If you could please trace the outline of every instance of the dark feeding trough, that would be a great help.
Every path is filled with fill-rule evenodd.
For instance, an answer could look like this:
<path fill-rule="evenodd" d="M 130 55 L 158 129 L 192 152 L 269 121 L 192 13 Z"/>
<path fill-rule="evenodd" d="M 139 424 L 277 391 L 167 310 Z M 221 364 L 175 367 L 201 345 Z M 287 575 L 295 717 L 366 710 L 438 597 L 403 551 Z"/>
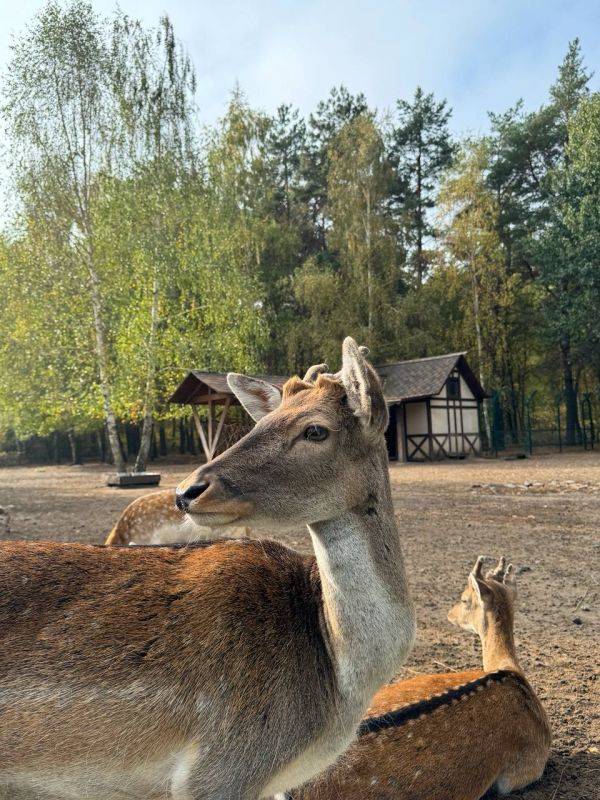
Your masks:
<path fill-rule="evenodd" d="M 107 486 L 123 488 L 134 488 L 150 486 L 158 486 L 160 482 L 161 477 L 160 473 L 152 472 L 135 473 L 124 472 L 120 473 L 115 473 L 108 475 L 106 482 Z"/>

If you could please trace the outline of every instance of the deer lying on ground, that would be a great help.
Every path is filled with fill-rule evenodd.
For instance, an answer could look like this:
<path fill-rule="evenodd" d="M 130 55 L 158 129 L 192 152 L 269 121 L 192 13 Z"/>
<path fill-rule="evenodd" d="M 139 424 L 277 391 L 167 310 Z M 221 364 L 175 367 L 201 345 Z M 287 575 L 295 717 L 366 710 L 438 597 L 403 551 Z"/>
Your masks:
<path fill-rule="evenodd" d="M 105 546 L 119 546 L 153 544 L 189 543 L 218 537 L 224 532 L 219 526 L 205 527 L 193 523 L 184 512 L 177 508 L 175 490 L 171 489 L 152 493 L 135 499 L 124 510 L 105 541 Z M 226 533 L 247 536 L 251 529 L 245 526 L 238 530 L 228 529 Z"/>
<path fill-rule="evenodd" d="M 384 435 L 388 413 L 378 378 L 352 339 L 345 339 L 341 373 L 323 375 L 321 366 L 287 382 L 282 395 L 268 383 L 231 374 L 229 385 L 258 422 L 254 429 L 227 451 L 194 472 L 177 490 L 178 506 L 200 525 L 247 525 L 272 531 L 307 523 L 316 557 L 305 557 L 273 541 L 218 541 L 190 546 L 109 548 L 59 543 L 0 542 L 0 785 L 10 800 L 27 796 L 106 800 L 171 797 L 180 800 L 248 800 L 291 789 L 328 767 L 349 744 L 376 690 L 396 674 L 414 639 L 414 616 L 392 504 Z"/>
<path fill-rule="evenodd" d="M 491 788 L 503 794 L 526 786 L 541 776 L 548 757 L 550 733 L 546 715 L 536 695 L 524 676 L 516 658 L 513 635 L 513 609 L 516 593 L 513 568 L 502 559 L 495 570 L 483 577 L 481 556 L 471 573 L 459 603 L 447 615 L 452 623 L 480 635 L 484 670 L 420 676 L 387 686 L 377 693 L 359 730 L 358 738 L 336 764 L 305 786 L 285 797 L 303 800 L 477 800 Z"/>
<path fill-rule="evenodd" d="M 156 492 L 136 498 L 124 510 L 109 534 L 105 542 L 106 546 L 125 546 L 131 544 L 151 544 L 170 543 L 174 541 L 187 541 L 182 534 L 182 525 L 186 530 L 189 526 L 196 534 L 196 539 L 201 530 L 199 526 L 193 526 L 185 525 L 186 515 L 175 506 L 175 489 L 169 489 Z"/>

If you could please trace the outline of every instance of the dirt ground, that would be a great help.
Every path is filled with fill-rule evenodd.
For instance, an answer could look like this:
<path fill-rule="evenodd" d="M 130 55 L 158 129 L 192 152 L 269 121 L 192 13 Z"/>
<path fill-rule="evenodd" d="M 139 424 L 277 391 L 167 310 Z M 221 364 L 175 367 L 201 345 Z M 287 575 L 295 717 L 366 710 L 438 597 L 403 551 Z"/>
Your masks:
<path fill-rule="evenodd" d="M 419 639 L 402 675 L 463 669 L 480 666 L 479 648 L 469 636 L 447 624 L 446 613 L 463 588 L 469 568 L 480 553 L 496 558 L 504 552 L 519 568 L 519 609 L 516 619 L 516 639 L 522 666 L 545 704 L 553 727 L 554 743 L 546 774 L 538 785 L 515 796 L 535 800 L 598 800 L 600 796 L 600 684 L 598 673 L 600 650 L 600 452 L 541 456 L 521 461 L 485 460 L 431 464 L 393 465 L 391 473 L 396 511 L 418 613 Z M 0 503 L 11 515 L 11 538 L 102 541 L 124 507 L 144 491 L 107 488 L 102 481 L 107 467 L 93 463 L 82 467 L 20 467 L 0 469 Z M 155 465 L 163 475 L 161 487 L 172 487 L 194 466 L 190 461 Z M 310 549 L 309 537 L 301 532 L 286 539 L 288 544 L 306 551 Z"/>

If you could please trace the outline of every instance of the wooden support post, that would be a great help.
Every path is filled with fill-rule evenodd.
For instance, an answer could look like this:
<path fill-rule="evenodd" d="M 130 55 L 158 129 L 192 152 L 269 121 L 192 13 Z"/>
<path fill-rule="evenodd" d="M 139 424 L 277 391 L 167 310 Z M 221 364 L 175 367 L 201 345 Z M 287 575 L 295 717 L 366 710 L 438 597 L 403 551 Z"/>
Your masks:
<path fill-rule="evenodd" d="M 213 459 L 217 450 L 229 408 L 231 404 L 231 396 L 225 399 L 224 406 L 217 425 L 216 431 L 214 431 L 214 404 L 212 400 L 208 402 L 208 417 L 207 430 L 205 430 L 195 405 L 192 405 L 192 412 L 195 426 L 199 436 L 207 462 Z"/>
<path fill-rule="evenodd" d="M 227 398 L 225 402 L 224 406 L 212 444 L 211 449 L 211 459 L 216 452 L 220 439 L 225 421 L 231 401 L 231 398 Z"/>
<path fill-rule="evenodd" d="M 196 408 L 192 405 L 192 412 L 194 421 L 202 446 L 205 456 L 207 461 L 210 461 L 212 456 L 211 455 L 210 450 L 203 427 Z"/>
<path fill-rule="evenodd" d="M 426 398 L 426 410 L 428 430 L 428 457 L 430 461 L 433 461 L 433 441 L 432 418 L 431 411 L 430 398 Z"/>
<path fill-rule="evenodd" d="M 214 400 L 210 399 L 207 404 L 208 410 L 207 433 L 208 433 L 207 437 L 209 448 L 211 455 L 211 459 L 214 453 L 213 436 L 213 401 Z"/>

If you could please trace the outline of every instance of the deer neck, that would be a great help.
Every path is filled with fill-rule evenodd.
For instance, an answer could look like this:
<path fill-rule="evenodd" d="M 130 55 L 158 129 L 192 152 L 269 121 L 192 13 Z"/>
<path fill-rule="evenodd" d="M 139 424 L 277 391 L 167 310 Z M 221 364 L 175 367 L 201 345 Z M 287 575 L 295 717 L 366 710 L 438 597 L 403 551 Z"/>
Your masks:
<path fill-rule="evenodd" d="M 365 503 L 335 518 L 309 526 L 321 580 L 326 638 L 335 667 L 338 690 L 342 695 L 363 705 L 367 704 L 376 690 L 395 675 L 411 647 L 414 636 L 414 613 L 408 590 L 398 532 L 396 527 L 386 464 L 385 479 L 379 487 L 372 486 Z"/>
<path fill-rule="evenodd" d="M 522 671 L 517 659 L 513 631 L 513 615 L 499 617 L 488 612 L 485 616 L 483 630 L 480 635 L 482 645 L 483 667 L 486 672 L 495 671 L 505 669 L 521 672 Z"/>

